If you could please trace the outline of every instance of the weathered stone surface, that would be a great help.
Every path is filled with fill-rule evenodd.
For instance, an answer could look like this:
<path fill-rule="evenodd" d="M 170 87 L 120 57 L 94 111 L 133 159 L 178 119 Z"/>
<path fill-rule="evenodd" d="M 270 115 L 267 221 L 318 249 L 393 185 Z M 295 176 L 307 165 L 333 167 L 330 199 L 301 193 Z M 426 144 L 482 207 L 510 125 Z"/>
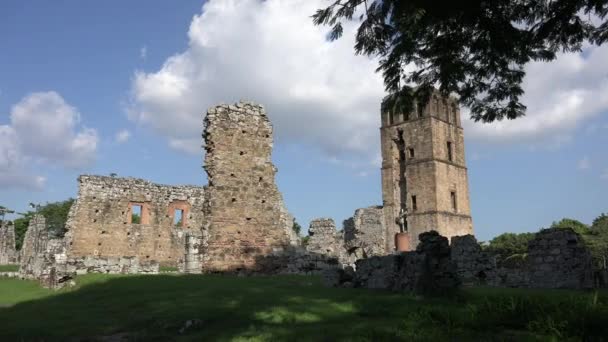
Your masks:
<path fill-rule="evenodd" d="M 354 286 L 359 287 L 377 289 L 387 289 L 395 291 L 413 291 L 424 294 L 439 294 L 448 293 L 457 289 L 460 285 L 455 265 L 450 258 L 450 250 L 447 239 L 433 230 L 419 235 L 420 243 L 415 251 L 380 257 L 374 257 L 366 259 L 361 259 L 356 262 L 356 272 Z"/>
<path fill-rule="evenodd" d="M 25 234 L 21 250 L 20 251 L 20 273 L 25 277 L 38 278 L 41 274 L 44 267 L 44 254 L 45 254 L 49 238 L 48 230 L 47 230 L 45 218 L 39 214 L 35 214 L 30 221 L 28 228 Z"/>
<path fill-rule="evenodd" d="M 451 237 L 451 260 L 455 263 L 458 275 L 464 285 L 468 286 L 473 285 L 482 285 L 487 284 L 488 278 L 495 277 L 496 265 L 494 258 L 487 253 L 482 251 L 481 247 L 474 236 L 469 234 L 469 235 Z"/>
<path fill-rule="evenodd" d="M 352 266 L 357 258 L 355 253 L 349 253 L 352 251 L 347 250 L 344 241 L 344 236 L 342 232 L 338 232 L 333 219 L 327 218 L 319 218 L 311 221 L 308 231 L 309 233 L 309 240 L 306 248 L 309 253 L 326 256 L 331 258 L 335 258 L 342 266 Z M 351 250 L 354 252 L 356 249 Z"/>
<path fill-rule="evenodd" d="M 593 287 L 593 267 L 591 254 L 579 235 L 571 229 L 555 229 L 541 230 L 529 244 L 528 249 L 529 284 L 530 287 L 547 288 L 557 288 L 584 289 Z"/>
<path fill-rule="evenodd" d="M 193 232 L 191 233 L 187 233 L 186 238 L 186 253 L 184 259 L 183 267 L 181 267 L 181 271 L 185 273 L 193 274 L 202 273 L 202 266 L 201 262 L 202 256 L 201 252 L 202 236 Z"/>
<path fill-rule="evenodd" d="M 356 253 L 358 259 L 372 256 L 386 255 L 386 236 L 382 206 L 374 206 L 372 207 L 356 209 L 353 217 L 344 221 L 344 241 L 347 249 Z"/>
<path fill-rule="evenodd" d="M 141 179 L 84 175 L 79 177 L 79 191 L 78 196 L 70 211 L 66 226 L 67 230 L 68 254 L 70 258 L 79 258 L 93 256 L 101 258 L 137 257 L 141 260 L 155 261 L 170 266 L 177 266 L 183 259 L 185 252 L 185 234 L 191 231 L 200 231 L 204 218 L 203 212 L 204 188 L 193 186 L 172 186 L 155 184 Z M 133 206 L 141 206 L 141 219 L 139 223 L 131 221 Z M 181 222 L 176 225 L 173 220 L 177 209 L 183 213 Z"/>
<path fill-rule="evenodd" d="M 247 102 L 241 102 L 234 105 L 220 105 L 208 110 L 204 122 L 205 126 L 204 135 L 206 155 L 204 167 L 208 175 L 209 184 L 205 202 L 205 211 L 207 223 L 203 228 L 202 252 L 203 256 L 203 270 L 207 272 L 244 271 L 274 272 L 276 263 L 267 264 L 272 258 L 265 258 L 280 252 L 297 241 L 286 213 L 281 195 L 275 183 L 275 175 L 277 171 L 271 160 L 271 154 L 273 142 L 272 127 L 262 106 Z"/>
<path fill-rule="evenodd" d="M 15 247 L 15 235 L 14 226 L 11 221 L 0 221 L 0 265 L 10 264 L 14 264 L 18 262 L 18 254 Z"/>
<path fill-rule="evenodd" d="M 456 263 L 459 276 L 466 285 L 483 284 L 500 287 L 555 288 L 582 289 L 593 287 L 593 267 L 590 254 L 579 235 L 570 229 L 545 229 L 537 234 L 529 244 L 526 257 L 519 262 L 503 263 L 498 266 L 491 256 L 481 250 L 475 239 L 471 235 L 452 238 L 451 254 L 452 260 Z"/>
<path fill-rule="evenodd" d="M 396 113 L 386 110 L 382 111 L 381 142 L 382 166 L 382 191 L 386 230 L 385 237 L 385 253 L 391 253 L 394 249 L 393 238 L 400 230 L 399 219 L 402 210 L 408 209 L 407 221 L 410 235 L 413 240 L 421 233 L 433 229 L 448 237 L 471 234 L 473 230 L 470 213 L 467 170 L 465 162 L 464 137 L 457 100 L 434 93 L 429 104 L 425 107 L 410 113 Z M 417 241 L 411 241 L 410 246 L 415 249 Z"/>

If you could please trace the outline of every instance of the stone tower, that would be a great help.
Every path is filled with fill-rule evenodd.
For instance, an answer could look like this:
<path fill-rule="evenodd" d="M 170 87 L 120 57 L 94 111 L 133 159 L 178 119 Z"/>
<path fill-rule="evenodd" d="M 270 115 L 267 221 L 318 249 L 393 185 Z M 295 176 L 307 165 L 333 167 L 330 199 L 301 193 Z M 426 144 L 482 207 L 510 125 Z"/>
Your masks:
<path fill-rule="evenodd" d="M 467 170 L 465 163 L 463 129 L 461 125 L 459 108 L 456 100 L 448 97 L 443 97 L 438 93 L 434 93 L 426 107 L 416 107 L 413 112 L 403 114 L 383 112 L 381 128 L 382 174 L 383 201 L 386 232 L 386 252 L 394 251 L 394 236 L 401 231 L 400 217 L 407 210 L 407 225 L 411 249 L 415 248 L 418 242 L 418 235 L 424 231 L 435 230 L 449 238 L 473 233 L 469 202 Z"/>
<path fill-rule="evenodd" d="M 297 243 L 297 237 L 292 229 L 293 219 L 285 209 L 282 197 L 275 182 L 276 169 L 271 160 L 273 141 L 272 126 L 262 106 L 248 102 L 240 102 L 233 105 L 221 105 L 211 108 L 206 115 L 204 135 L 206 155 L 204 168 L 207 172 L 209 185 L 206 194 L 205 214 L 208 226 L 204 228 L 202 255 L 203 272 L 252 271 L 267 272 L 278 266 L 272 264 L 273 258 L 268 257 L 280 253 L 287 247 Z"/>

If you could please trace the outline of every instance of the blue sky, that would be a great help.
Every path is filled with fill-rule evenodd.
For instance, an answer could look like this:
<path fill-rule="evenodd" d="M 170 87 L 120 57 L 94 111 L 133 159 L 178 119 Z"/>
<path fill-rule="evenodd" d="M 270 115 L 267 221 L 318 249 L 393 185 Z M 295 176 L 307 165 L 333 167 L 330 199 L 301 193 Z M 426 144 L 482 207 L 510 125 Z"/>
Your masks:
<path fill-rule="evenodd" d="M 376 61 L 352 54 L 352 25 L 346 27 L 345 37 L 336 43 L 325 42 L 325 29 L 313 27 L 308 17 L 323 0 L 265 1 L 250 0 L 174 1 L 121 1 L 97 2 L 8 0 L 0 2 L 0 144 L 0 204 L 25 211 L 28 203 L 62 200 L 76 195 L 76 178 L 81 173 L 129 175 L 167 184 L 206 184 L 201 145 L 202 116 L 208 107 L 218 103 L 249 99 L 265 104 L 275 127 L 275 147 L 273 159 L 279 170 L 277 180 L 289 209 L 304 227 L 314 217 L 332 217 L 339 223 L 353 214 L 354 209 L 381 203 L 379 163 L 379 103 L 383 90 L 381 77 L 373 72 Z M 608 82 L 608 47 L 585 47 L 584 54 L 563 56 L 551 64 L 530 64 L 525 84 L 528 115 L 518 121 L 484 125 L 464 120 L 472 213 L 477 237 L 483 241 L 503 232 L 533 231 L 565 216 L 587 222 L 608 209 Z"/>

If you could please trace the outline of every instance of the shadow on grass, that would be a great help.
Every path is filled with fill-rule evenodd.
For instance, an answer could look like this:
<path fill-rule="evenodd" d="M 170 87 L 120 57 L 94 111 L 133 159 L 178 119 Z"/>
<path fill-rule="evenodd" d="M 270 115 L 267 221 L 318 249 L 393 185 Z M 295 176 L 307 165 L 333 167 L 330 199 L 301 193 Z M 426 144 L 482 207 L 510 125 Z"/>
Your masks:
<path fill-rule="evenodd" d="M 0 340 L 87 340 L 122 333 L 131 340 L 159 341 L 174 340 L 313 340 L 318 341 L 355 340 L 470 340 L 541 340 L 545 337 L 600 336 L 604 328 L 596 325 L 606 318 L 608 296 L 577 293 L 571 295 L 573 299 L 561 300 L 569 296 L 560 295 L 549 298 L 547 294 L 502 293 L 495 290 L 480 290 L 474 293 L 465 293 L 458 298 L 449 300 L 421 300 L 408 295 L 358 289 L 334 289 L 321 287 L 317 278 L 301 276 L 244 277 L 213 275 L 110 276 L 105 275 L 88 275 L 79 279 L 80 285 L 76 289 L 6 308 L 0 308 Z M 563 322 L 564 318 L 574 320 L 572 310 L 580 310 L 589 309 L 583 313 L 585 321 Z M 572 301 L 586 303 L 591 300 L 596 302 L 594 307 L 572 308 Z M 180 334 L 188 321 L 194 324 Z M 556 305 L 544 305 L 547 300 Z M 537 325 L 529 326 L 530 320 Z"/>

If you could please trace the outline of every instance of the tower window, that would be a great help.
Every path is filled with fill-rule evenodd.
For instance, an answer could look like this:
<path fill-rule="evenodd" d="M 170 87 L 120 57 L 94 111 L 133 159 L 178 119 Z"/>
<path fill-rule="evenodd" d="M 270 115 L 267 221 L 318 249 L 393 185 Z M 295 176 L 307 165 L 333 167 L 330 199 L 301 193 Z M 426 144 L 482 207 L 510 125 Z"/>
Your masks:
<path fill-rule="evenodd" d="M 452 142 L 447 142 L 447 149 L 448 159 L 449 161 L 453 161 L 453 155 L 452 146 Z"/>
<path fill-rule="evenodd" d="M 405 151 L 401 150 L 399 150 L 399 161 L 401 162 L 405 162 L 406 158 L 405 153 Z"/>
<path fill-rule="evenodd" d="M 409 158 L 411 159 L 415 158 L 415 152 L 413 148 L 408 148 Z"/>
<path fill-rule="evenodd" d="M 453 192 L 450 192 L 451 201 L 452 209 L 453 211 L 457 211 L 457 203 L 456 192 L 452 191 Z"/>
<path fill-rule="evenodd" d="M 418 117 L 423 117 L 424 109 L 424 108 L 419 102 L 416 107 L 417 107 L 417 113 Z"/>
<path fill-rule="evenodd" d="M 417 211 L 417 200 L 416 195 L 412 195 L 411 197 L 412 207 L 412 211 Z"/>

